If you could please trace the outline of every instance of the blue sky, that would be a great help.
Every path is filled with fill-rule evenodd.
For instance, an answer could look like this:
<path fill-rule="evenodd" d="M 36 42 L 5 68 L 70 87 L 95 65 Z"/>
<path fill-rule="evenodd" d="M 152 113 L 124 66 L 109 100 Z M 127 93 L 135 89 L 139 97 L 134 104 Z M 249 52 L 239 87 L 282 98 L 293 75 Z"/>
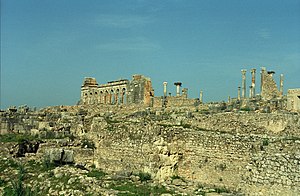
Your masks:
<path fill-rule="evenodd" d="M 174 81 L 181 81 L 189 90 L 189 98 L 198 98 L 200 90 L 204 91 L 204 102 L 227 100 L 227 96 L 235 97 L 237 93 L 237 87 L 241 85 L 241 69 L 257 68 L 257 88 L 259 84 L 259 70 L 262 65 L 276 72 L 275 77 L 278 82 L 280 73 L 285 75 L 284 88 L 300 88 L 300 0 L 253 0 L 249 1 L 233 0 L 125 0 L 119 1 L 109 0 L 105 1 L 99 0 L 1 0 L 1 109 L 6 108 L 11 105 L 17 105 L 26 104 L 39 107 L 54 105 L 71 105 L 76 104 L 80 97 L 80 87 L 84 77 L 89 76 L 94 77 L 101 83 L 122 78 L 131 79 L 132 74 L 142 74 L 151 77 L 156 96 L 161 96 L 163 89 L 163 81 L 169 82 L 168 91 L 175 95 Z M 250 72 L 247 71 L 247 88 L 250 84 Z"/>

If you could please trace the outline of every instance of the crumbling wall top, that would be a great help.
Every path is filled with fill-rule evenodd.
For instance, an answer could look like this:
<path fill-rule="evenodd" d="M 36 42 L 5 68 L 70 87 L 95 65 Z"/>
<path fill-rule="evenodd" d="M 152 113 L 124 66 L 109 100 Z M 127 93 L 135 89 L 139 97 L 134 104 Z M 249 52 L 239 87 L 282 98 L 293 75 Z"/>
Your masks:
<path fill-rule="evenodd" d="M 96 79 L 91 77 L 85 77 L 82 87 L 97 87 L 98 85 Z"/>

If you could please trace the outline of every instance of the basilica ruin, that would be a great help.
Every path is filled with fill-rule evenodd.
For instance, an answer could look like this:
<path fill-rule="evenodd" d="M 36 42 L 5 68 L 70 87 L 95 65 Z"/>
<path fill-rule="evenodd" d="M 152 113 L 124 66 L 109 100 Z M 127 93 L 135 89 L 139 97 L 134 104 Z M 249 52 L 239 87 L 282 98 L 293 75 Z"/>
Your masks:
<path fill-rule="evenodd" d="M 89 77 L 85 79 L 81 88 L 81 98 L 80 103 L 85 105 L 96 104 L 106 104 L 110 105 L 127 104 L 142 104 L 151 106 L 152 100 L 154 96 L 154 92 L 150 78 L 140 75 L 133 75 L 132 80 L 123 79 L 109 82 L 105 84 L 98 85 L 96 79 Z"/>

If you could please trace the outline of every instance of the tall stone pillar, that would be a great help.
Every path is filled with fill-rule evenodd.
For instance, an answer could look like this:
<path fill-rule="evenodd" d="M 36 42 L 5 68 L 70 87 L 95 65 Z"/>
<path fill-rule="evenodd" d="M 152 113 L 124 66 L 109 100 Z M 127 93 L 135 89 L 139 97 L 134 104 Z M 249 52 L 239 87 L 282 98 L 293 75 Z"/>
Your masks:
<path fill-rule="evenodd" d="M 110 91 L 109 96 L 108 104 L 112 104 L 112 93 Z"/>
<path fill-rule="evenodd" d="M 240 100 L 241 98 L 241 87 L 238 87 L 238 95 L 237 100 Z"/>
<path fill-rule="evenodd" d="M 164 91 L 163 89 L 164 97 L 168 96 L 167 95 L 167 82 L 163 82 Z"/>
<path fill-rule="evenodd" d="M 256 94 L 255 89 L 255 83 L 256 73 L 256 69 L 251 69 L 252 80 L 251 87 L 252 85 L 251 89 L 252 87 L 251 94 L 252 92 L 251 96 L 252 98 L 255 97 Z"/>
<path fill-rule="evenodd" d="M 253 86 L 251 86 L 253 85 L 249 86 L 249 98 L 253 98 Z"/>
<path fill-rule="evenodd" d="M 121 91 L 121 101 L 120 99 L 121 104 L 124 104 L 124 96 L 125 92 L 123 91 Z"/>
<path fill-rule="evenodd" d="M 280 74 L 280 87 L 279 92 L 280 90 L 280 95 L 283 96 L 283 84 L 284 78 L 283 74 Z"/>
<path fill-rule="evenodd" d="M 181 82 L 175 82 L 174 84 L 176 87 L 176 96 L 180 96 L 180 88 L 182 84 Z"/>
<path fill-rule="evenodd" d="M 115 103 L 113 104 L 117 104 L 115 105 L 119 104 L 119 98 L 118 100 L 119 96 L 119 92 L 115 92 L 115 97 L 114 101 Z"/>
<path fill-rule="evenodd" d="M 261 95 L 263 91 L 264 79 L 264 75 L 266 71 L 266 68 L 265 67 L 261 67 L 261 73 L 260 71 L 261 75 L 261 82 L 260 89 L 260 93 Z"/>
<path fill-rule="evenodd" d="M 199 96 L 200 103 L 203 103 L 203 91 L 201 89 L 200 94 L 200 98 Z"/>
<path fill-rule="evenodd" d="M 241 69 L 242 75 L 242 97 L 243 99 L 246 98 L 246 71 L 248 70 L 243 69 L 242 71 Z"/>

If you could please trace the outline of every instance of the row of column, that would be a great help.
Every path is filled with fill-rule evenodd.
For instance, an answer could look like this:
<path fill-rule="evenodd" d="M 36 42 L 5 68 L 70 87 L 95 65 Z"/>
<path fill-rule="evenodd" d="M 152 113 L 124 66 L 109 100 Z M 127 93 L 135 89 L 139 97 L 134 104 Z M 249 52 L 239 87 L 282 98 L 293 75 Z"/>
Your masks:
<path fill-rule="evenodd" d="M 180 96 L 180 88 L 182 85 L 182 83 L 180 82 L 175 82 L 174 84 L 176 87 L 176 96 Z M 164 92 L 163 90 L 164 96 L 165 98 L 167 95 L 167 85 L 168 83 L 167 82 L 163 82 Z"/>
<path fill-rule="evenodd" d="M 100 97 L 100 103 L 105 104 L 124 104 L 126 97 L 126 95 L 124 91 L 120 93 L 119 92 L 115 93 L 106 93 L 102 95 L 98 96 Z"/>
<path fill-rule="evenodd" d="M 123 104 L 127 102 L 127 91 L 126 90 L 120 91 L 122 92 L 118 91 L 114 92 L 112 91 L 100 92 L 99 96 L 97 92 L 93 93 L 90 93 L 91 95 L 86 94 L 86 100 L 87 104 L 98 104 L 96 103 L 105 104 Z"/>
<path fill-rule="evenodd" d="M 182 83 L 180 82 L 175 82 L 174 84 L 176 87 L 176 96 L 180 96 L 180 88 L 182 85 Z M 165 98 L 167 95 L 167 84 L 169 84 L 165 81 L 164 83 L 163 81 L 163 92 Z M 200 100 L 200 103 L 203 103 L 203 91 L 200 91 L 200 98 L 199 96 Z"/>
<path fill-rule="evenodd" d="M 242 90 L 241 87 L 238 87 L 238 100 L 246 98 L 246 74 L 247 70 L 246 69 L 242 69 L 241 71 L 242 75 Z M 251 78 L 252 76 L 251 82 L 251 86 L 249 86 L 249 98 L 254 98 L 256 94 L 255 90 L 256 78 L 256 69 L 251 69 Z M 264 75 L 266 71 L 266 69 L 267 68 L 263 67 L 261 69 L 261 92 L 263 91 Z M 283 82 L 284 78 L 282 73 L 280 76 L 280 86 L 279 90 L 281 94 L 282 96 L 283 94 Z"/>

